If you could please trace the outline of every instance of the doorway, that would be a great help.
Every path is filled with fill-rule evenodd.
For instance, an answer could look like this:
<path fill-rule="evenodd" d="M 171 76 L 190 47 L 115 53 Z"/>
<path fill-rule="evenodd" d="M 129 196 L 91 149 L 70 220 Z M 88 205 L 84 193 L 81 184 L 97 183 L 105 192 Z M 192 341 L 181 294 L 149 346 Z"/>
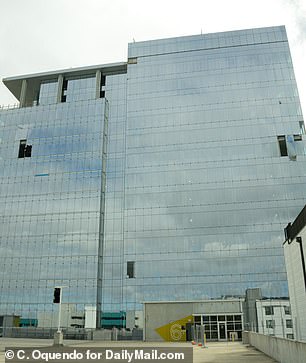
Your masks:
<path fill-rule="evenodd" d="M 227 340 L 226 323 L 224 322 L 218 322 L 218 340 Z"/>
<path fill-rule="evenodd" d="M 186 341 L 192 341 L 192 328 L 193 324 L 191 323 L 186 323 Z"/>

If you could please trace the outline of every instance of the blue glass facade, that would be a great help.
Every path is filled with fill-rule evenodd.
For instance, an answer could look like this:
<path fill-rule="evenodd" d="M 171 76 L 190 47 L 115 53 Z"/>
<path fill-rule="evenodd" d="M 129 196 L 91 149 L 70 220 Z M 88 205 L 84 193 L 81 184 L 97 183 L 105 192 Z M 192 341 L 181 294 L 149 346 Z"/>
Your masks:
<path fill-rule="evenodd" d="M 62 72 L 41 78 L 38 95 L 33 95 L 34 106 L 0 112 L 1 149 L 0 315 L 15 313 L 25 319 L 37 319 L 37 311 L 53 311 L 52 296 L 54 285 L 65 285 L 64 301 L 76 305 L 78 311 L 84 311 L 85 305 L 97 305 L 99 311 L 112 312 L 142 310 L 143 301 L 194 300 L 232 295 L 243 295 L 246 288 L 260 287 L 267 296 L 287 296 L 287 285 L 282 246 L 284 225 L 294 218 L 306 202 L 306 167 L 304 126 L 287 39 L 284 26 L 177 38 L 129 44 L 127 69 L 120 71 L 107 67 L 103 96 L 99 68 L 66 76 Z M 17 158 L 21 139 L 33 147 L 31 157 Z"/>
<path fill-rule="evenodd" d="M 54 286 L 67 286 L 63 293 L 63 301 L 73 303 L 79 311 L 84 311 L 85 304 L 95 304 L 97 300 L 99 240 L 101 213 L 101 188 L 103 136 L 106 116 L 105 99 L 94 99 L 94 89 L 87 88 L 88 80 L 84 78 L 84 82 L 79 82 L 80 94 L 84 94 L 83 100 L 78 99 L 78 103 L 56 103 L 56 92 L 49 92 L 49 101 L 35 106 L 1 112 L 1 213 L 1 314 L 13 314 L 32 319 L 37 318 L 37 312 L 53 311 L 58 308 L 52 304 Z M 18 158 L 18 148 L 21 138 L 32 146 L 32 157 Z M 46 101 L 48 97 L 43 96 L 42 100 Z M 43 84 L 43 91 L 47 87 Z"/>
<path fill-rule="evenodd" d="M 130 44 L 128 57 L 137 58 L 137 64 L 128 65 L 128 77 L 126 149 L 124 237 L 125 241 L 125 260 L 135 260 L 136 278 L 125 280 L 125 294 L 127 309 L 138 308 L 141 301 L 178 300 L 213 298 L 225 295 L 243 295 L 245 288 L 261 287 L 265 296 L 287 296 L 287 286 L 283 255 L 281 248 L 283 238 L 282 230 L 292 214 L 296 213 L 305 201 L 305 143 L 300 138 L 302 116 L 284 27 L 278 27 Z M 297 156 L 293 161 L 289 156 L 281 157 L 277 135 L 295 135 L 294 149 Z"/>

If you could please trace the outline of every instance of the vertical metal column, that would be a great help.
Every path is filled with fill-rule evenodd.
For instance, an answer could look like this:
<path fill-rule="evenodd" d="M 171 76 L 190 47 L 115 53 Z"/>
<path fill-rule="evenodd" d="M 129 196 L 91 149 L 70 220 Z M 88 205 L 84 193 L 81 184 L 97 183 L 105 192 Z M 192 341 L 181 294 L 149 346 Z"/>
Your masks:
<path fill-rule="evenodd" d="M 62 290 L 63 290 L 61 286 L 60 291 L 60 295 L 59 308 L 58 321 L 58 325 L 57 332 L 60 333 L 61 331 L 61 313 L 62 297 Z"/>
<path fill-rule="evenodd" d="M 57 103 L 61 103 L 62 97 L 63 88 L 63 84 L 64 78 L 62 74 L 61 73 L 58 77 L 58 81 L 57 98 Z"/>
<path fill-rule="evenodd" d="M 306 275 L 305 260 L 304 255 L 302 242 L 302 238 L 299 236 L 297 237 L 296 238 L 296 242 L 299 243 L 300 249 L 300 251 L 302 266 L 304 281 L 304 286 L 306 291 Z"/>
<path fill-rule="evenodd" d="M 21 90 L 20 95 L 20 107 L 25 107 L 26 105 L 26 101 L 27 85 L 27 81 L 25 78 L 22 82 Z"/>
<path fill-rule="evenodd" d="M 96 92 L 95 97 L 96 99 L 100 98 L 101 86 L 101 72 L 102 71 L 98 70 L 96 72 Z"/>
<path fill-rule="evenodd" d="M 100 209 L 99 234 L 98 259 L 97 284 L 97 300 L 96 304 L 97 308 L 96 321 L 96 327 L 99 328 L 101 327 L 101 320 L 102 298 L 103 276 L 103 266 L 104 244 L 104 234 L 105 212 L 105 203 L 106 181 L 106 169 L 107 157 L 108 135 L 108 127 L 109 105 L 107 99 L 105 99 L 104 108 L 103 136 L 102 149 L 101 184 Z"/>

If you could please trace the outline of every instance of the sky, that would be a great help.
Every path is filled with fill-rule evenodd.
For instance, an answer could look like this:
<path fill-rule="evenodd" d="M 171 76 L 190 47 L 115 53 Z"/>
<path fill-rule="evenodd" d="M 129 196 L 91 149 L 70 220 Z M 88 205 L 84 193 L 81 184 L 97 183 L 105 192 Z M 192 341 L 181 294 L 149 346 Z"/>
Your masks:
<path fill-rule="evenodd" d="M 286 26 L 303 112 L 306 114 L 306 4 L 306 0 L 152 0 L 148 0 L 0 0 L 0 78 L 60 69 L 118 62 L 127 60 L 127 47 L 129 42 L 207 33 L 280 25 Z M 0 105 L 14 104 L 16 100 L 1 82 L 0 89 Z"/>

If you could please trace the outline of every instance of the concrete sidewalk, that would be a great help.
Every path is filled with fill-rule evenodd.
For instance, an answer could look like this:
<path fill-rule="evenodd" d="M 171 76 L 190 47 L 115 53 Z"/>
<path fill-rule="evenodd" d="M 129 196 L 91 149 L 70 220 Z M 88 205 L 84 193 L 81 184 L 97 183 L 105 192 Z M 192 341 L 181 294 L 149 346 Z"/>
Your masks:
<path fill-rule="evenodd" d="M 194 347 L 194 363 L 233 363 L 272 363 L 277 361 L 267 356 L 263 353 L 257 350 L 253 347 L 244 345 L 240 342 L 224 342 L 213 342 L 207 344 L 208 348 Z"/>
<path fill-rule="evenodd" d="M 212 342 L 207 344 L 207 348 L 193 346 L 194 363 L 275 363 L 276 361 L 268 357 L 264 354 L 258 351 L 254 347 L 244 345 L 240 342 Z M 79 341 L 72 340 L 63 342 L 65 346 L 83 347 L 127 347 L 131 346 L 139 348 L 144 347 L 190 347 L 191 343 L 163 343 L 159 342 L 155 343 L 151 342 L 111 341 Z M 0 338 L 0 363 L 5 363 L 4 353 L 5 347 L 45 347 L 53 344 L 53 340 L 41 339 L 22 339 Z"/>

